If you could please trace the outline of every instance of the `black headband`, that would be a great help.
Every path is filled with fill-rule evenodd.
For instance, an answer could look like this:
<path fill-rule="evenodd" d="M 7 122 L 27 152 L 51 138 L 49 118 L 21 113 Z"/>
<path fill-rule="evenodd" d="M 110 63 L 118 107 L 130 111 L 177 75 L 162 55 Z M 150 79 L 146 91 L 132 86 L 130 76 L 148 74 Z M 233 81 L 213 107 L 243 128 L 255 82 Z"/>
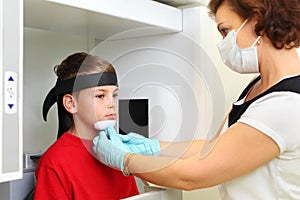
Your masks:
<path fill-rule="evenodd" d="M 96 73 L 84 75 L 79 75 L 73 78 L 65 80 L 61 80 L 57 79 L 56 84 L 49 92 L 46 97 L 43 104 L 43 119 L 47 122 L 47 115 L 50 108 L 57 102 L 58 104 L 58 110 L 59 126 L 58 137 L 64 132 L 68 130 L 70 125 L 65 125 L 70 123 L 69 115 L 66 112 L 62 104 L 62 96 L 66 94 L 70 94 L 73 92 L 80 91 L 80 90 L 92 87 L 108 85 L 118 85 L 116 73 L 112 72 L 103 72 L 101 73 Z"/>
<path fill-rule="evenodd" d="M 100 73 L 96 73 L 85 75 L 81 75 L 70 79 L 64 80 L 57 80 L 56 85 L 55 84 L 57 95 L 59 95 L 66 94 L 78 91 L 84 89 L 92 87 L 107 85 L 118 85 L 117 80 L 116 74 L 112 72 L 104 72 Z"/>

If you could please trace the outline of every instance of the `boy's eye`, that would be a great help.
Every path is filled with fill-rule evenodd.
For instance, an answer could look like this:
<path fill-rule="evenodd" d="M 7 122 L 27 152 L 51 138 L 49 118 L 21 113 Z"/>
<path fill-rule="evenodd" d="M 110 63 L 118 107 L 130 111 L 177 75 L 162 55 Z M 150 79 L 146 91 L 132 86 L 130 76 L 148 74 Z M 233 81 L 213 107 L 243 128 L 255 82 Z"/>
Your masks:
<path fill-rule="evenodd" d="M 114 93 L 116 94 L 113 94 L 113 97 L 118 97 L 118 93 Z"/>
<path fill-rule="evenodd" d="M 97 98 L 104 98 L 104 95 L 102 94 L 100 95 L 96 95 Z"/>

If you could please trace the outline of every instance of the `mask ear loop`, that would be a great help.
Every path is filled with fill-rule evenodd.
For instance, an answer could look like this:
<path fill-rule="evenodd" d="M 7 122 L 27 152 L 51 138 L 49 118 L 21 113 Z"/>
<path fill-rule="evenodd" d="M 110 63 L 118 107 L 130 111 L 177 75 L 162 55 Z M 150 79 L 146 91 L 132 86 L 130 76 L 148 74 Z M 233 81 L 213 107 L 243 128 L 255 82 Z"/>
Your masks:
<path fill-rule="evenodd" d="M 214 147 L 218 141 L 221 135 L 222 130 L 228 118 L 230 112 L 231 112 L 231 108 L 230 110 L 227 114 L 223 121 L 222 122 L 215 136 L 211 139 L 204 142 L 201 148 L 200 153 L 200 159 L 203 159 L 209 155 Z"/>
<path fill-rule="evenodd" d="M 260 40 L 260 38 L 263 36 L 259 35 L 261 36 L 258 36 L 256 40 L 254 42 L 251 47 L 254 47 L 257 43 L 259 45 L 261 43 Z"/>
<path fill-rule="evenodd" d="M 248 22 L 249 18 L 247 18 L 238 29 L 236 32 L 237 33 L 242 29 L 247 22 Z"/>
<path fill-rule="evenodd" d="M 259 41 L 262 36 L 263 35 L 258 36 L 257 38 L 251 46 L 252 47 L 254 47 L 257 43 L 260 44 L 260 42 Z M 238 29 L 236 32 L 237 33 L 242 29 L 247 22 L 248 22 L 249 18 L 247 18 Z"/>

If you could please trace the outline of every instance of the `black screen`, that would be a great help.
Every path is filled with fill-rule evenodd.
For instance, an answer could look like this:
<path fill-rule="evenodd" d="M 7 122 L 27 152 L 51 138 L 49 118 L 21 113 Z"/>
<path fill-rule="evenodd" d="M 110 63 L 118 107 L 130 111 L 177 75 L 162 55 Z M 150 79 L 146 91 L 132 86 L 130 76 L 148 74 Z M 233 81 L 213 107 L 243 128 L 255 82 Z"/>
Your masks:
<path fill-rule="evenodd" d="M 119 99 L 119 133 L 122 134 L 127 134 L 131 132 L 137 133 L 142 135 L 145 137 L 149 137 L 149 129 L 148 118 L 149 120 L 148 113 L 148 108 L 149 100 L 147 99 Z"/>

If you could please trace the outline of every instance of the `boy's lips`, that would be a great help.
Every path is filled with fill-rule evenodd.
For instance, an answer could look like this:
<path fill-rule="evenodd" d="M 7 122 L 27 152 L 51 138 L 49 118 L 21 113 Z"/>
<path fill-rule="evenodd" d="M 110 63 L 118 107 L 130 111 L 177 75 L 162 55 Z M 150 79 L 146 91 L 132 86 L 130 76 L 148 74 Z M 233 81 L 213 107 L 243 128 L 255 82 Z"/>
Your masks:
<path fill-rule="evenodd" d="M 107 118 L 113 120 L 116 118 L 116 114 L 109 114 L 105 116 Z"/>

